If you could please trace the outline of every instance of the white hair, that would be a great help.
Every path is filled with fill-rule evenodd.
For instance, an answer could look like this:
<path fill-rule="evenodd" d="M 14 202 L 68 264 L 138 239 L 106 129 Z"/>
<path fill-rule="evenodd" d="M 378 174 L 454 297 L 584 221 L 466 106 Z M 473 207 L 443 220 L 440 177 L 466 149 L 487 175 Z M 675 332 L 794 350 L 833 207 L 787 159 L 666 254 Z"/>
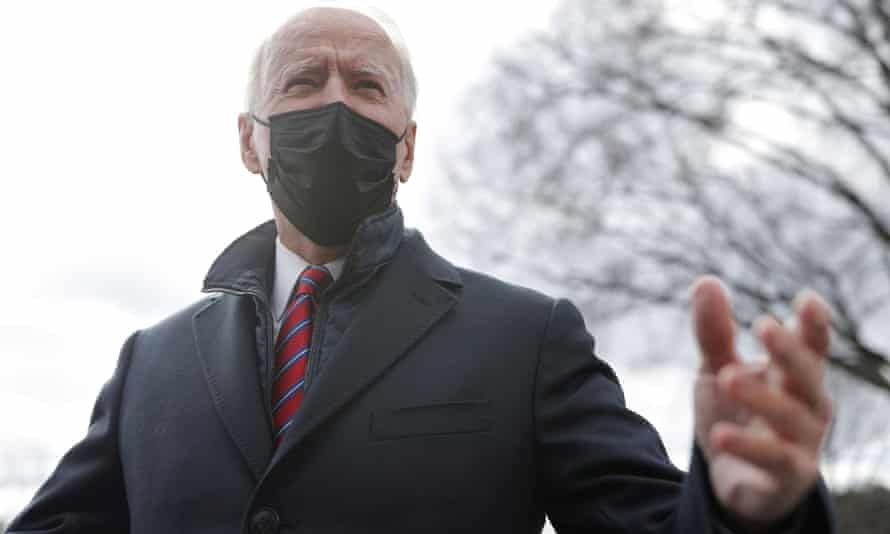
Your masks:
<path fill-rule="evenodd" d="M 417 99 L 418 90 L 416 76 L 414 72 L 408 48 L 403 36 L 393 19 L 381 10 L 375 7 L 365 5 L 342 2 L 322 1 L 311 1 L 294 13 L 281 27 L 287 26 L 309 9 L 320 7 L 331 7 L 350 10 L 366 16 L 376 22 L 384 31 L 393 45 L 399 57 L 401 74 L 401 87 L 408 117 L 413 117 Z M 254 56 L 249 69 L 246 97 L 246 104 L 247 112 L 255 112 L 263 74 L 263 65 L 269 43 L 270 38 L 266 38 L 258 48 Z"/>

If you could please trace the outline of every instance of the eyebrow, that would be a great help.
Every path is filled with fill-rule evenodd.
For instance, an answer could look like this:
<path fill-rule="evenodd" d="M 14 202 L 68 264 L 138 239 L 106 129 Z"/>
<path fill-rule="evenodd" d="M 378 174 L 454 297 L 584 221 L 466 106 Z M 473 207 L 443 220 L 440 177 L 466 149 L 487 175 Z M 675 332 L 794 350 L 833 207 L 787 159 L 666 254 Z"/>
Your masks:
<path fill-rule="evenodd" d="M 351 67 L 352 73 L 361 74 L 374 76 L 388 79 L 392 76 L 387 70 L 369 62 L 364 62 Z"/>
<path fill-rule="evenodd" d="M 324 62 L 315 57 L 306 57 L 296 60 L 288 60 L 285 58 L 276 58 L 270 63 L 272 68 L 277 67 L 276 62 L 281 59 L 283 64 L 278 69 L 278 77 L 285 77 L 293 75 L 320 71 L 325 69 Z"/>
<path fill-rule="evenodd" d="M 391 70 L 367 60 L 361 60 L 349 66 L 351 76 L 370 76 L 382 80 L 387 91 L 395 90 L 400 84 L 398 74 Z"/>
<path fill-rule="evenodd" d="M 267 77 L 270 91 L 275 92 L 283 91 L 285 87 L 292 79 L 301 75 L 318 75 L 322 73 L 325 68 L 322 62 L 313 57 L 305 57 L 295 60 L 287 60 L 287 53 L 279 53 L 275 57 L 271 57 L 269 61 L 268 66 L 270 76 Z"/>
<path fill-rule="evenodd" d="M 269 85 L 279 90 L 293 78 L 302 75 L 322 75 L 328 68 L 328 58 L 311 55 L 304 55 L 298 50 L 290 49 L 286 47 L 279 47 L 273 51 L 268 59 L 268 69 L 274 73 Z M 354 77 L 361 76 L 369 76 L 382 80 L 391 91 L 399 85 L 399 74 L 395 70 L 379 64 L 372 59 L 362 54 L 345 60 L 348 76 Z"/>

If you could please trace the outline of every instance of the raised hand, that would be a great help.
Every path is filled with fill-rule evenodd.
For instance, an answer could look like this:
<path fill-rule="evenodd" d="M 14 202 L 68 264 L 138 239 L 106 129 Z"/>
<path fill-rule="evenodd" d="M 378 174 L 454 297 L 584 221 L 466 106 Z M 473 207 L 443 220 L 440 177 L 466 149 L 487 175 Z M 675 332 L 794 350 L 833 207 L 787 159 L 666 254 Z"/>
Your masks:
<path fill-rule="evenodd" d="M 735 349 L 735 325 L 727 296 L 718 279 L 708 276 L 699 279 L 692 288 L 692 309 L 694 328 L 701 355 L 701 364 L 695 391 L 696 439 L 708 459 L 711 484 L 720 503 L 729 513 L 752 530 L 764 528 L 789 513 L 814 486 L 818 478 L 819 452 L 831 418 L 831 404 L 823 383 L 826 353 L 829 345 L 830 317 L 827 306 L 813 293 L 799 294 L 794 303 L 797 326 L 792 329 L 767 316 L 761 317 L 754 325 L 756 335 L 768 353 L 768 361 L 753 363 L 742 361 Z"/>

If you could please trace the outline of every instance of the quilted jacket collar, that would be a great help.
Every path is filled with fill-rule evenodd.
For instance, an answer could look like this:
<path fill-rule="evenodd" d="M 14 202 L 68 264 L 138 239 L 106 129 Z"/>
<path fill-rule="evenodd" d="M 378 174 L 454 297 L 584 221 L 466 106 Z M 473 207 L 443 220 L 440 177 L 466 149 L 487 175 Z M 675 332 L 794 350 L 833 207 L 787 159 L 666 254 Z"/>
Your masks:
<path fill-rule="evenodd" d="M 202 292 L 220 291 L 254 295 L 268 303 L 274 277 L 274 259 L 277 230 L 274 220 L 269 220 L 246 233 L 230 244 L 216 259 L 206 275 Z M 402 241 L 404 229 L 403 215 L 398 205 L 395 203 L 387 209 L 364 220 L 355 233 L 348 249 L 341 279 L 347 282 L 387 262 L 392 258 Z"/>

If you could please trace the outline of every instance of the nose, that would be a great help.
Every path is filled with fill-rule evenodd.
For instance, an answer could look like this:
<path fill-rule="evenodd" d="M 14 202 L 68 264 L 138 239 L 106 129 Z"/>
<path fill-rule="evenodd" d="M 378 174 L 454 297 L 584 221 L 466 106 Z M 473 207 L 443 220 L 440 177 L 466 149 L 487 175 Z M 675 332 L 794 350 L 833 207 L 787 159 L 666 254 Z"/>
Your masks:
<path fill-rule="evenodd" d="M 337 71 L 333 71 L 328 77 L 324 88 L 322 92 L 323 103 L 327 104 L 340 101 L 349 106 L 350 93 L 345 80 Z"/>

